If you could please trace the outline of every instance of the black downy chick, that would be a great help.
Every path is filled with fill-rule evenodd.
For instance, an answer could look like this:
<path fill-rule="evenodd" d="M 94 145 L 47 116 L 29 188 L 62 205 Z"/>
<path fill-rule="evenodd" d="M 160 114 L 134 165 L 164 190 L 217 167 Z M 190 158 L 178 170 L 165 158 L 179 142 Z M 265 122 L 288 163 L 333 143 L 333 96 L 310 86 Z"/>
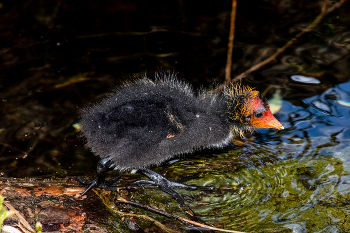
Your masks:
<path fill-rule="evenodd" d="M 160 74 L 155 81 L 144 78 L 122 87 L 100 103 L 91 106 L 84 109 L 81 117 L 82 133 L 86 140 L 86 146 L 101 157 L 98 167 L 98 178 L 91 182 L 79 178 L 82 183 L 91 186 L 82 195 L 95 186 L 113 191 L 118 187 L 112 186 L 120 177 L 105 181 L 105 173 L 110 169 L 124 171 L 136 169 L 151 179 L 138 181 L 133 185 L 155 185 L 174 197 L 180 205 L 185 206 L 184 199 L 172 189 L 180 188 L 191 190 L 202 188 L 169 181 L 163 176 L 147 168 L 158 164 L 175 156 L 204 148 L 223 147 L 236 135 L 241 135 L 246 131 L 252 131 L 256 128 L 272 128 L 283 129 L 282 124 L 273 117 L 266 99 L 261 96 L 259 92 L 248 87 L 232 86 L 226 88 L 223 94 L 217 94 L 207 97 L 205 92 L 195 95 L 190 86 L 176 79 L 175 75 Z"/>

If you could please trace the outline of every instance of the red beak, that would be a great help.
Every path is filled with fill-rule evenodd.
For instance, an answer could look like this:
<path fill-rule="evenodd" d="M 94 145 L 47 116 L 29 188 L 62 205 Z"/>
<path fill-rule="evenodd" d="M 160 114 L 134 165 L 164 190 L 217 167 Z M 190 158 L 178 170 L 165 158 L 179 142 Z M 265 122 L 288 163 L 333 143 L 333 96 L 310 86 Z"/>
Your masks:
<path fill-rule="evenodd" d="M 261 124 L 265 127 L 259 127 L 262 128 L 275 128 L 280 130 L 284 129 L 283 125 L 273 116 L 270 110 L 266 111 L 268 112 L 265 112 L 263 119 L 262 118 L 263 124 Z"/>

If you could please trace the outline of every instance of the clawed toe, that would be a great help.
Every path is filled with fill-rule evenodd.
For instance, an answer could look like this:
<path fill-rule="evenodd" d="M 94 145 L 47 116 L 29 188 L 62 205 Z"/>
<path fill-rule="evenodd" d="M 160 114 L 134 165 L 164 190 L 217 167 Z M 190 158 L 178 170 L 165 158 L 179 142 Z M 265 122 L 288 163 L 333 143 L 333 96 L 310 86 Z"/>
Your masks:
<path fill-rule="evenodd" d="M 111 186 L 117 182 L 121 177 L 122 176 L 118 176 L 113 178 L 112 178 L 108 180 L 105 180 L 105 186 Z"/>
<path fill-rule="evenodd" d="M 98 185 L 98 179 L 96 179 L 94 180 L 91 182 L 90 181 L 90 186 L 81 194 L 80 195 L 81 198 L 83 196 L 94 187 Z"/>
<path fill-rule="evenodd" d="M 78 181 L 85 185 L 89 185 L 89 187 L 79 196 L 83 196 L 84 195 L 93 188 L 95 187 L 107 190 L 108 191 L 117 191 L 118 189 L 119 188 L 115 186 L 111 186 L 115 183 L 122 177 L 120 176 L 116 177 L 115 177 L 109 180 L 105 180 L 105 178 L 103 177 L 99 177 L 95 179 L 92 181 L 90 181 L 80 177 L 77 177 Z"/>
<path fill-rule="evenodd" d="M 148 180 L 139 180 L 135 182 L 130 185 L 130 187 L 137 186 L 146 187 L 153 186 L 157 186 L 155 183 L 155 182 Z"/>
<path fill-rule="evenodd" d="M 84 185 L 92 185 L 90 184 L 94 181 L 90 181 L 79 176 L 78 175 L 77 180 Z"/>
<path fill-rule="evenodd" d="M 214 187 L 200 186 L 184 185 L 182 187 L 178 187 L 176 188 L 180 188 L 190 191 L 200 190 L 203 191 L 208 191 L 215 190 L 215 188 Z"/>
<path fill-rule="evenodd" d="M 211 186 L 196 186 L 198 190 L 207 191 L 211 191 L 216 190 L 216 188 Z"/>

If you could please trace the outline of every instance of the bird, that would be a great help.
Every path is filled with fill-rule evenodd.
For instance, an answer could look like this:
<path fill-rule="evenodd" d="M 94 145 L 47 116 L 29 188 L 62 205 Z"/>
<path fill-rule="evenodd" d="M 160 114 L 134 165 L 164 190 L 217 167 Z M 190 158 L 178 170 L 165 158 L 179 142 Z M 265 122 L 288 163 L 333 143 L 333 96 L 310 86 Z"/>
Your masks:
<path fill-rule="evenodd" d="M 97 178 L 91 181 L 78 177 L 79 182 L 89 186 L 81 195 L 85 195 L 92 187 L 97 187 L 107 190 L 116 191 L 118 187 L 113 185 L 122 177 L 119 176 L 106 180 L 106 172 L 110 170 L 117 170 L 122 173 L 127 171 L 136 170 L 147 176 L 149 180 L 138 180 L 132 185 L 145 186 L 156 186 L 173 197 L 181 206 L 185 206 L 184 200 L 174 189 L 198 190 L 196 189 L 210 190 L 214 188 L 188 185 L 168 180 L 162 175 L 150 169 L 150 168 L 174 157 L 206 148 L 219 148 L 229 144 L 232 138 L 238 135 L 242 136 L 247 132 L 252 132 L 258 128 L 270 128 L 283 129 L 283 125 L 272 115 L 267 100 L 257 91 L 247 86 L 232 84 L 226 87 L 221 94 L 212 94 L 202 90 L 195 90 L 188 84 L 178 79 L 177 74 L 164 72 L 155 74 L 156 77 L 151 79 L 146 76 L 136 80 L 131 81 L 112 91 L 109 96 L 97 103 L 90 104 L 82 110 L 80 120 L 82 137 L 84 137 L 86 147 L 101 158 L 97 165 Z"/>

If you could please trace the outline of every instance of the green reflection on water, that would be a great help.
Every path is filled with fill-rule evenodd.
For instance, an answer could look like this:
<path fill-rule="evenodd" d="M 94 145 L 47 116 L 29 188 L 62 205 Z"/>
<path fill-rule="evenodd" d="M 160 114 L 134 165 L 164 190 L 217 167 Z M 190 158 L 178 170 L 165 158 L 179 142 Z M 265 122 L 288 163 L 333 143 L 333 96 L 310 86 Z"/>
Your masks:
<path fill-rule="evenodd" d="M 196 156 L 188 160 L 182 159 L 170 165 L 157 167 L 168 177 L 173 179 L 191 177 L 186 183 L 198 185 L 213 186 L 219 189 L 214 191 L 195 191 L 177 190 L 185 199 L 194 212 L 200 216 L 207 223 L 221 228 L 249 232 L 350 232 L 350 222 L 348 214 L 350 206 L 350 189 L 349 160 L 350 148 L 349 143 L 346 139 L 336 146 L 320 147 L 326 139 L 321 138 L 312 140 L 316 145 L 311 146 L 307 153 L 301 149 L 300 158 L 295 157 L 278 161 L 275 156 L 287 158 L 289 154 L 296 154 L 290 144 L 283 144 L 276 146 L 270 146 L 253 144 L 249 147 L 240 148 L 208 156 Z M 170 196 L 155 188 L 156 189 L 137 189 L 129 194 L 136 200 L 143 204 L 152 206 L 177 215 L 183 216 L 176 203 Z M 145 211 L 138 209 L 137 214 L 150 214 Z M 151 214 L 155 218 L 160 220 L 164 218 Z"/>
<path fill-rule="evenodd" d="M 252 167 L 238 171 L 230 175 L 230 179 L 226 183 L 240 183 L 241 187 L 238 194 L 230 193 L 205 197 L 199 202 L 191 203 L 195 205 L 194 211 L 199 214 L 205 216 L 206 221 L 215 222 L 220 222 L 228 229 L 236 229 L 240 225 L 246 231 L 266 231 L 271 230 L 275 231 L 281 227 L 290 224 L 300 223 L 303 227 L 307 224 L 307 228 L 311 232 L 325 228 L 330 222 L 329 211 L 336 213 L 340 212 L 337 205 L 334 200 L 341 197 L 336 192 L 340 177 L 344 175 L 342 163 L 339 159 L 328 156 L 319 158 L 301 159 L 302 160 L 292 159 L 283 161 L 259 167 Z M 217 175 L 212 181 L 212 184 L 222 182 L 228 178 L 227 174 Z M 199 203 L 211 203 L 202 205 Z"/>
<path fill-rule="evenodd" d="M 343 232 L 349 232 L 348 208 L 350 202 L 349 187 L 349 172 L 344 171 L 344 163 L 348 165 L 349 147 L 343 149 L 332 147 L 324 150 L 330 154 L 336 153 L 337 157 L 329 155 L 311 156 L 306 156 L 302 158 L 293 158 L 273 163 L 267 162 L 259 166 L 254 165 L 254 162 L 243 169 L 235 170 L 223 164 L 216 174 L 209 174 L 195 181 L 199 185 L 204 184 L 210 186 L 221 187 L 225 185 L 233 190 L 223 190 L 219 193 L 204 196 L 198 201 L 191 203 L 194 211 L 202 216 L 205 221 L 224 228 L 244 231 L 267 232 L 291 232 L 290 228 L 297 232 L 316 232 L 320 231 Z M 236 160 L 241 151 L 231 151 L 231 155 Z M 265 152 L 256 151 L 257 154 Z M 215 163 L 214 160 L 208 163 Z M 309 154 L 314 154 L 312 150 Z"/>

